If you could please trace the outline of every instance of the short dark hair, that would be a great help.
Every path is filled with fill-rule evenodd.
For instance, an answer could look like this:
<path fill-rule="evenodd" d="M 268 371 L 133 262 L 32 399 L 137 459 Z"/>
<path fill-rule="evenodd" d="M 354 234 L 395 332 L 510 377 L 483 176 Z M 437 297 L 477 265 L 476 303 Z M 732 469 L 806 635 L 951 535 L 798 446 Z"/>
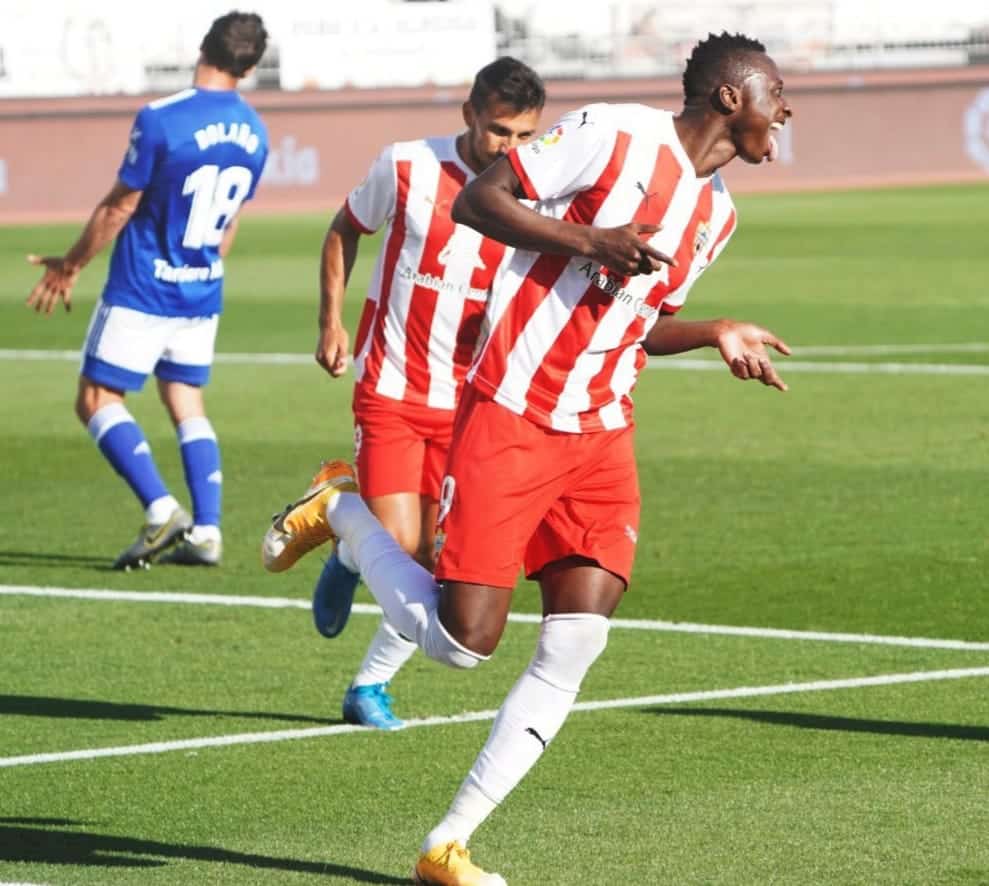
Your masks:
<path fill-rule="evenodd" d="M 509 105 L 519 112 L 531 109 L 541 109 L 545 102 L 545 88 L 539 75 L 525 64 L 510 56 L 502 56 L 485 66 L 477 72 L 469 96 L 469 101 L 475 111 L 483 111 L 492 97 Z"/>
<path fill-rule="evenodd" d="M 733 34 L 723 31 L 719 36 L 709 32 L 708 37 L 695 45 L 685 67 L 682 78 L 685 100 L 706 99 L 723 83 L 741 84 L 741 80 L 753 70 L 752 55 L 766 53 L 765 46 L 760 42 L 739 33 Z"/>
<path fill-rule="evenodd" d="M 209 30 L 201 42 L 200 50 L 206 63 L 239 78 L 259 62 L 267 46 L 268 34 L 260 16 L 254 13 L 245 13 L 233 11 L 214 20 Z"/>

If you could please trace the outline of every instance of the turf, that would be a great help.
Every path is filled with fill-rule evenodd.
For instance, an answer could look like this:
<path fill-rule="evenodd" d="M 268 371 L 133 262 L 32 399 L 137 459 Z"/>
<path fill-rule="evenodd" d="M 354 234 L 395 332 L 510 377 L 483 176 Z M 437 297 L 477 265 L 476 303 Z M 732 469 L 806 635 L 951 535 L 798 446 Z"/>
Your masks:
<path fill-rule="evenodd" d="M 936 365 L 989 367 L 989 349 L 957 351 L 951 345 L 989 343 L 988 187 L 964 187 L 739 198 L 740 230 L 722 259 L 692 292 L 684 318 L 729 315 L 763 322 L 790 341 L 800 362 L 908 363 L 921 374 L 782 371 L 792 387 L 786 395 L 712 371 L 646 370 L 636 390 L 643 516 L 634 582 L 619 611 L 621 618 L 987 642 L 989 509 L 985 493 L 989 375 L 939 375 Z M 989 666 L 987 651 L 613 628 L 608 650 L 586 680 L 581 701 L 633 700 L 623 707 L 576 712 L 535 770 L 471 841 L 478 862 L 501 872 L 511 884 L 989 884 L 987 676 L 756 696 L 635 702 L 652 696 Z M 397 734 L 338 733 L 265 743 L 0 767 L 0 882 L 63 884 L 405 883 L 419 842 L 441 815 L 490 728 L 483 720 L 413 728 Z M 78 349 L 102 281 L 105 258 L 86 269 L 71 313 L 38 318 L 21 305 L 36 277 L 22 255 L 64 250 L 76 227 L 0 228 L 0 349 L 5 349 L 0 454 L 7 517 L 0 540 L 1 584 L 306 598 L 320 564 L 314 556 L 283 577 L 264 574 L 256 551 L 270 514 L 300 491 L 320 458 L 351 453 L 350 381 L 334 381 L 312 364 L 217 363 L 207 397 L 224 455 L 224 565 L 215 571 L 166 567 L 122 575 L 108 566 L 137 530 L 141 513 L 71 414 L 77 366 L 69 360 L 11 358 L 13 349 Z M 359 613 L 338 641 L 321 640 L 304 610 L 0 596 L 0 639 L 5 671 L 0 696 L 0 758 L 337 725 L 340 699 L 377 621 Z M 316 343 L 316 259 L 328 217 L 254 218 L 248 213 L 228 269 L 228 303 L 217 346 L 222 353 L 311 353 Z M 417 656 L 392 684 L 401 717 L 424 718 L 494 710 L 532 652 L 536 627 L 512 623 L 494 660 L 473 674 L 449 673 Z M 151 390 L 129 399 L 169 483 L 185 498 L 173 433 Z M 800 346 L 929 345 L 925 353 L 801 357 Z M 377 243 L 363 247 L 346 312 L 353 330 Z M 516 611 L 539 612 L 535 588 L 522 581 L 516 592 Z"/>

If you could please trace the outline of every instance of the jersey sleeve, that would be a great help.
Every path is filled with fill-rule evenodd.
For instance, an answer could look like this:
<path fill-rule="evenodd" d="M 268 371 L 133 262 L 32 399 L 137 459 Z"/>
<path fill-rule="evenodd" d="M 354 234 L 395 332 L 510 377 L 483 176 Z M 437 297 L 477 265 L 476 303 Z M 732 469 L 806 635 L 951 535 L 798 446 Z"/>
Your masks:
<path fill-rule="evenodd" d="M 565 115 L 542 136 L 510 151 L 507 156 L 522 186 L 526 198 L 533 200 L 547 200 L 565 196 L 589 189 L 595 184 L 609 161 L 616 141 L 617 129 L 605 105 L 589 105 Z"/>
<path fill-rule="evenodd" d="M 381 227 L 394 211 L 397 195 L 394 162 L 394 146 L 389 145 L 378 155 L 365 179 L 350 192 L 345 203 L 345 209 L 352 223 L 361 231 L 366 234 L 372 233 Z"/>
<path fill-rule="evenodd" d="M 118 178 L 128 187 L 142 191 L 150 184 L 156 167 L 166 148 L 164 134 L 153 109 L 145 107 L 137 114 L 129 135 L 129 144 L 118 172 Z"/>
<path fill-rule="evenodd" d="M 269 139 L 266 127 L 258 120 L 255 125 L 259 136 L 259 141 L 257 151 L 257 159 L 255 162 L 256 173 L 252 176 L 252 180 L 250 188 L 245 198 L 245 202 L 253 198 L 264 175 L 264 171 L 269 157 Z"/>

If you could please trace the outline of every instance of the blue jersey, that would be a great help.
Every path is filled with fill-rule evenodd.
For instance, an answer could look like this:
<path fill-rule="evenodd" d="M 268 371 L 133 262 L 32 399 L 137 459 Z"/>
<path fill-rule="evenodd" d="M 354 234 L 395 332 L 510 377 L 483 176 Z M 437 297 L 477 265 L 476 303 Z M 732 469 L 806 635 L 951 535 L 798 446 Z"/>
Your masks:
<path fill-rule="evenodd" d="M 137 115 L 118 177 L 126 186 L 143 192 L 138 208 L 116 240 L 102 301 L 160 316 L 198 317 L 220 313 L 222 305 L 223 264 L 219 251 L 224 230 L 243 202 L 253 196 L 268 154 L 268 134 L 258 115 L 235 90 L 189 89 L 146 105 Z"/>

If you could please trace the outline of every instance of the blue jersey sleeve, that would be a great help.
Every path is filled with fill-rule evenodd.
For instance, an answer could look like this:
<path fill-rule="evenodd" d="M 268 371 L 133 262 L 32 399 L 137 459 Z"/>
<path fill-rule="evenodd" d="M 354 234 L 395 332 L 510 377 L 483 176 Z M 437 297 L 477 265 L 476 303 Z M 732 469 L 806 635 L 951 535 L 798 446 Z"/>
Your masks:
<path fill-rule="evenodd" d="M 164 134 L 152 109 L 146 106 L 137 114 L 129 136 L 129 144 L 118 172 L 118 178 L 130 188 L 143 191 L 151 183 L 155 169 L 165 149 Z"/>
<path fill-rule="evenodd" d="M 269 154 L 269 145 L 267 131 L 259 121 L 260 130 L 263 135 L 258 151 L 259 158 L 256 173 L 252 176 L 252 180 L 249 192 L 245 198 L 245 201 L 253 198 L 264 172 Z"/>

